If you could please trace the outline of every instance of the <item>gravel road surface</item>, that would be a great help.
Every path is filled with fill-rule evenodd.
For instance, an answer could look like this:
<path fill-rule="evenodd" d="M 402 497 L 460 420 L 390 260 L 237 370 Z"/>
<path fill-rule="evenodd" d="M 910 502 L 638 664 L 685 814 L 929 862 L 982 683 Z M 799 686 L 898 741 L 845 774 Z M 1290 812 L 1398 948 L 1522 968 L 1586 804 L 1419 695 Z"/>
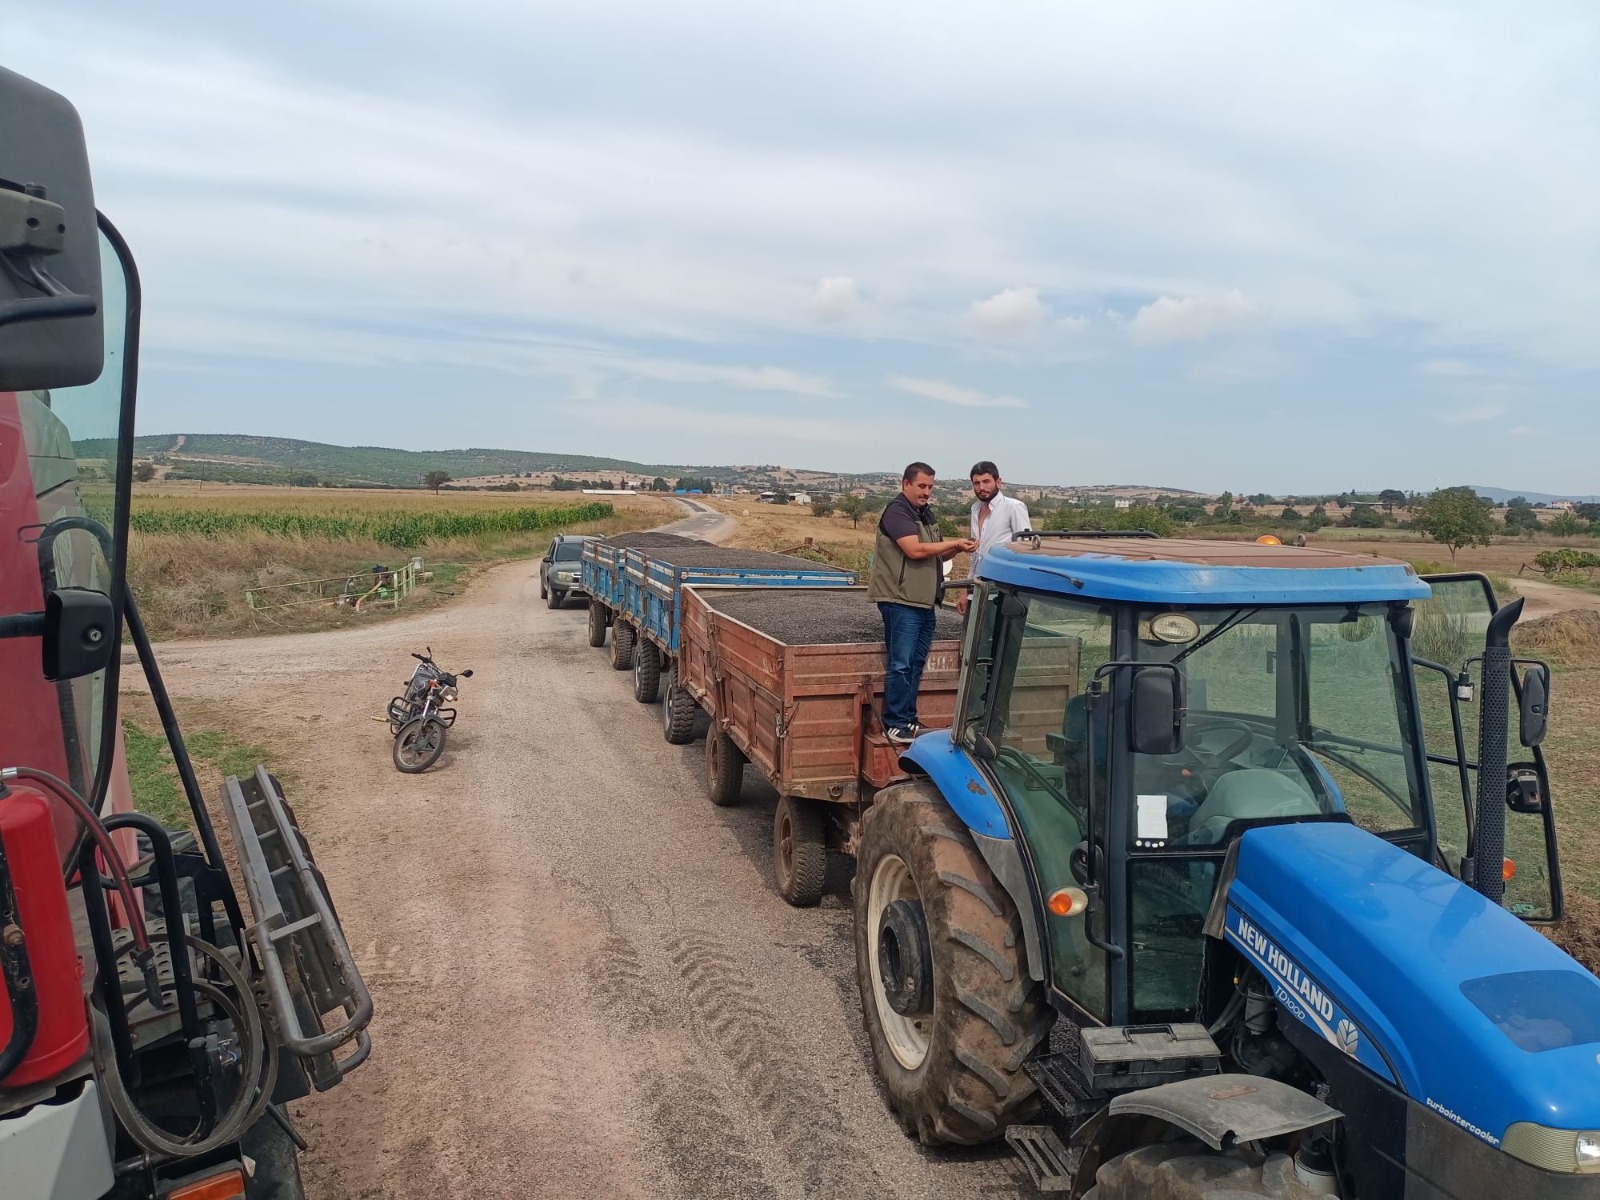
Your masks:
<path fill-rule="evenodd" d="M 610 670 L 607 652 L 586 646 L 582 608 L 549 611 L 537 601 L 537 563 L 497 567 L 450 608 L 335 633 L 169 644 L 160 651 L 176 697 L 254 702 L 265 734 L 296 749 L 290 797 L 302 815 L 376 1003 L 373 1058 L 337 1090 L 292 1106 L 311 1145 L 306 1174 L 313 1199 L 654 1197 L 765 1200 L 795 1197 L 1024 1197 L 1033 1193 L 1005 1150 L 924 1152 L 889 1117 L 873 1079 L 854 982 L 846 860 L 835 861 L 820 909 L 792 910 L 774 894 L 768 843 L 775 796 L 756 790 L 741 808 L 715 809 L 703 795 L 702 744 L 672 748 L 661 739 L 659 710 L 633 701 L 628 674 Z M 390 766 L 391 738 L 378 718 L 426 643 L 449 671 L 470 667 L 445 756 L 426 775 L 402 776 Z M 726 517 L 694 516 L 698 537 L 724 534 Z"/>

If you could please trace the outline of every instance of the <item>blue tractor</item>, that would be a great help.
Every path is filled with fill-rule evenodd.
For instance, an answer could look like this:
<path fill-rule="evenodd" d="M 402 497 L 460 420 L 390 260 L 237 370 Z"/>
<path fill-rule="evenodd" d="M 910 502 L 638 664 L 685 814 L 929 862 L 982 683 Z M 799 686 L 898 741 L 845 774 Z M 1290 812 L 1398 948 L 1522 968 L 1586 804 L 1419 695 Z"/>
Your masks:
<path fill-rule="evenodd" d="M 929 1144 L 1008 1139 L 1042 1191 L 1101 1200 L 1340 1196 L 1346 1200 L 1600 1196 L 1600 981 L 1528 925 L 1561 915 L 1558 856 L 1543 754 L 1550 674 L 1545 664 L 1513 658 L 1509 637 L 1522 601 L 1500 607 L 1482 576 L 1418 577 L 1407 563 L 1316 549 L 1119 535 L 1038 534 L 988 554 L 973 589 L 954 728 L 921 736 L 904 754 L 916 776 L 881 793 L 861 822 L 854 893 L 858 976 L 866 1027 L 888 1103 L 907 1131 Z"/>

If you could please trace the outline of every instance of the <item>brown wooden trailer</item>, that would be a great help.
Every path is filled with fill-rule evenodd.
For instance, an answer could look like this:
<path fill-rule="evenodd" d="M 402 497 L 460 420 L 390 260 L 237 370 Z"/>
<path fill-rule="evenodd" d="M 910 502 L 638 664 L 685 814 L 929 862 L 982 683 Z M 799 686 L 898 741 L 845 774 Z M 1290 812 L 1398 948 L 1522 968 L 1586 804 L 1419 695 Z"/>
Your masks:
<path fill-rule="evenodd" d="M 774 821 L 774 861 L 780 893 L 793 905 L 815 905 L 822 894 L 828 848 L 852 852 L 858 818 L 878 790 L 904 777 L 897 749 L 884 737 L 880 717 L 886 667 L 881 618 L 863 588 L 756 588 L 685 586 L 676 684 L 711 716 L 705 759 L 708 792 L 715 805 L 737 804 L 746 763 L 753 764 L 780 794 Z M 928 728 L 948 728 L 952 720 L 960 661 L 961 617 L 942 608 L 919 694 L 919 720 Z"/>

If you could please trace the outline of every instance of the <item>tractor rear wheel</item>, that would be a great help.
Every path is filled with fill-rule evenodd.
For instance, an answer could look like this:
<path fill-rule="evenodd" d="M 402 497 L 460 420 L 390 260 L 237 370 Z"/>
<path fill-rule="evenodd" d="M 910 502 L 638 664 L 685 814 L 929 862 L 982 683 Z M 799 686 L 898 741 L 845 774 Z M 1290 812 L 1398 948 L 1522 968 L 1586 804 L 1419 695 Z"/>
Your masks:
<path fill-rule="evenodd" d="M 1255 1165 L 1234 1153 L 1220 1153 L 1189 1137 L 1145 1146 L 1119 1155 L 1099 1167 L 1095 1184 L 1084 1195 L 1083 1200 L 1231 1200 L 1258 1196 L 1294 1200 L 1311 1200 L 1318 1195 L 1298 1180 L 1292 1158 L 1282 1154 L 1270 1154 L 1265 1161 Z"/>
<path fill-rule="evenodd" d="M 705 752 L 707 792 L 712 803 L 720 807 L 734 806 L 740 799 L 746 757 L 725 731 L 717 730 L 708 735 Z"/>
<path fill-rule="evenodd" d="M 635 630 L 624 622 L 617 620 L 612 625 L 612 645 L 611 664 L 614 670 L 621 671 L 628 670 L 632 667 L 635 647 Z"/>
<path fill-rule="evenodd" d="M 692 694 L 678 684 L 675 665 L 666 676 L 663 704 L 663 731 L 666 742 L 673 745 L 685 745 L 693 742 L 699 715 L 699 707 Z"/>
<path fill-rule="evenodd" d="M 797 907 L 812 907 L 819 902 L 823 893 L 827 862 L 827 818 L 820 803 L 802 798 L 785 795 L 780 798 L 774 815 L 773 838 L 773 859 L 779 894 L 789 903 Z"/>
<path fill-rule="evenodd" d="M 659 694 L 661 667 L 661 655 L 658 647 L 648 639 L 640 638 L 635 652 L 633 667 L 634 697 L 641 704 L 655 703 Z"/>
<path fill-rule="evenodd" d="M 605 606 L 597 600 L 591 599 L 588 606 L 588 624 L 587 628 L 589 645 L 596 648 L 605 646 L 606 634 L 608 625 Z"/>
<path fill-rule="evenodd" d="M 905 1129 L 926 1144 L 977 1144 L 998 1137 L 1006 1126 L 1031 1115 L 1037 1104 L 1036 1088 L 1021 1067 L 1047 1039 L 1053 1019 L 1042 986 L 1028 975 L 1020 918 L 1009 895 L 991 873 L 964 826 L 934 787 L 921 780 L 887 787 L 864 815 L 853 886 L 857 972 L 864 1023 L 890 1107 Z"/>

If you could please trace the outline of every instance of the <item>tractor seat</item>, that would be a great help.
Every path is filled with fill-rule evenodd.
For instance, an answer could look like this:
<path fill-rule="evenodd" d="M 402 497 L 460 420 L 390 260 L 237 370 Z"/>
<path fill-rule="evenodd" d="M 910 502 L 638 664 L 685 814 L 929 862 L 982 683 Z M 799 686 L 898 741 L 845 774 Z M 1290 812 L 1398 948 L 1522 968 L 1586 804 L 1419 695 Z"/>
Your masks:
<path fill-rule="evenodd" d="M 1206 798 L 1193 815 L 1184 841 L 1189 844 L 1214 844 L 1221 840 L 1230 824 L 1235 820 L 1319 815 L 1322 810 L 1313 794 L 1301 783 L 1280 771 L 1258 768 L 1241 768 L 1226 773 L 1210 786 Z"/>

